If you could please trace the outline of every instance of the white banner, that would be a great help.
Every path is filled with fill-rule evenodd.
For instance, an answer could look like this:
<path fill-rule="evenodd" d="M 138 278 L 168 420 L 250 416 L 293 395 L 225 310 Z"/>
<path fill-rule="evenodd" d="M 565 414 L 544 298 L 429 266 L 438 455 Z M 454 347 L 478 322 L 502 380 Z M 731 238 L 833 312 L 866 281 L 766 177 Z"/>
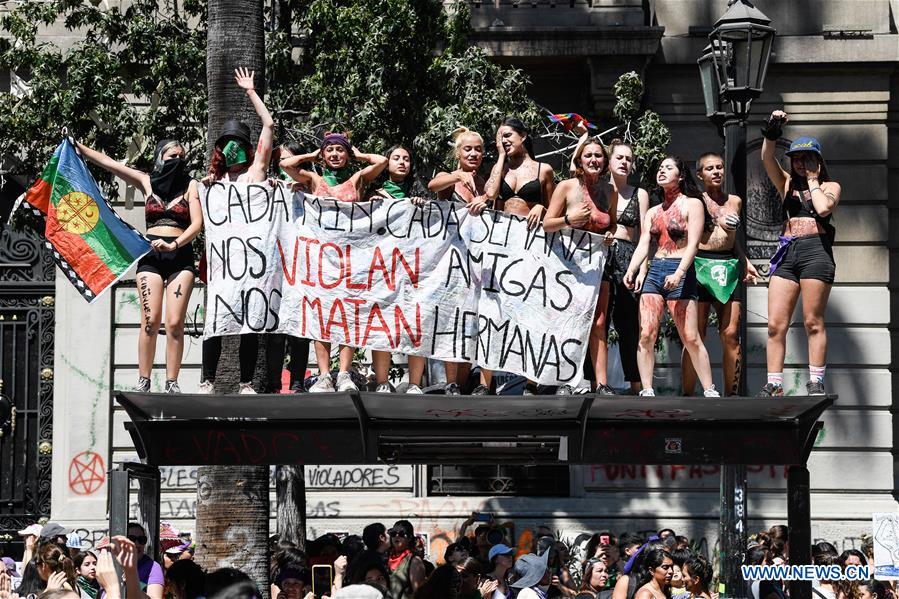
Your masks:
<path fill-rule="evenodd" d="M 491 369 L 515 373 L 544 384 L 577 383 L 580 379 L 606 254 L 601 236 L 574 229 L 547 234 L 540 228 L 528 232 L 524 218 L 489 211 L 475 218 L 459 203 L 430 202 L 419 208 L 407 200 L 348 203 L 289 191 L 286 187 L 267 184 L 215 183 L 208 187 L 200 185 L 204 216 L 208 277 L 205 336 L 257 333 L 280 333 L 360 347 L 472 363 Z"/>

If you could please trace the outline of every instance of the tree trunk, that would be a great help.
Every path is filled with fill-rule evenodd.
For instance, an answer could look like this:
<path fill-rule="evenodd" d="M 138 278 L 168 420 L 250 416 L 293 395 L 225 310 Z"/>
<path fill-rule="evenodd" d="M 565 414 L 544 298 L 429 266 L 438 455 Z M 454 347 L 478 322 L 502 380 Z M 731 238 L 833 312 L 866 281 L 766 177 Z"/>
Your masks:
<path fill-rule="evenodd" d="M 303 465 L 279 465 L 276 469 L 277 524 L 279 540 L 294 543 L 299 549 L 305 551 L 306 535 L 305 484 Z"/>
<path fill-rule="evenodd" d="M 198 472 L 196 527 L 198 549 L 195 560 L 210 572 L 223 566 L 241 569 L 255 581 L 264 599 L 269 598 L 268 534 L 270 510 L 269 494 L 270 480 L 268 466 L 250 467 L 201 466 Z M 234 70 L 239 67 L 246 67 L 256 72 L 255 80 L 257 93 L 264 97 L 265 73 L 263 6 L 261 0 L 210 0 L 208 6 L 207 70 L 208 108 L 207 147 L 210 153 L 224 122 L 232 117 L 247 122 L 256 138 L 260 129 L 260 123 L 244 91 L 234 82 Z M 215 393 L 234 392 L 239 374 L 238 337 L 224 339 L 216 383 Z M 256 389 L 265 387 L 265 344 L 261 343 L 253 380 Z"/>

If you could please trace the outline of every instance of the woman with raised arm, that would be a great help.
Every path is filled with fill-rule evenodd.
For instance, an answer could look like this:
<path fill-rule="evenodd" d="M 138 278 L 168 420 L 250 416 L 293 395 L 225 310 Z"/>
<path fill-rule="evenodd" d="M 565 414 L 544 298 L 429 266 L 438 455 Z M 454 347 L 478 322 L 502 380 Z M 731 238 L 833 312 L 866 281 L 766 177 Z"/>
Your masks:
<path fill-rule="evenodd" d="M 437 195 L 439 199 L 457 201 L 466 204 L 470 213 L 474 215 L 480 215 L 484 209 L 492 206 L 492 202 L 485 194 L 485 181 L 478 172 L 484 156 L 484 143 L 481 135 L 464 127 L 462 127 L 453 132 L 454 150 L 457 161 L 457 169 L 451 172 L 440 172 L 428 183 L 428 189 Z M 445 362 L 447 383 L 445 389 L 446 395 L 458 395 L 467 382 L 471 366 L 467 363 L 451 362 Z"/>
<path fill-rule="evenodd" d="M 149 392 L 151 373 L 159 330 L 163 320 L 163 298 L 165 298 L 166 368 L 165 393 L 180 393 L 178 382 L 184 347 L 184 323 L 196 273 L 191 242 L 202 229 L 203 219 L 196 182 L 189 177 L 185 149 L 177 140 L 165 139 L 158 142 L 153 159 L 153 172 L 145 173 L 127 166 L 80 143 L 74 142 L 81 155 L 142 192 L 145 198 L 146 235 L 153 249 L 138 262 L 136 274 L 137 291 L 141 305 L 141 325 L 138 338 L 138 391 Z"/>
<path fill-rule="evenodd" d="M 581 229 L 603 235 L 606 247 L 612 244 L 617 224 L 617 205 L 618 195 L 610 184 L 602 179 L 608 170 L 609 162 L 605 145 L 585 132 L 580 139 L 573 155 L 572 162 L 575 172 L 573 177 L 562 182 L 555 189 L 543 225 L 545 232 L 554 232 L 566 227 Z M 610 279 L 604 274 L 602 279 L 590 333 L 588 346 L 593 373 L 595 390 L 598 395 L 614 395 L 614 391 L 607 383 L 607 360 L 608 356 L 606 319 L 609 297 Z M 572 393 L 570 386 L 564 385 L 559 388 L 558 394 Z"/>
<path fill-rule="evenodd" d="M 649 196 L 646 190 L 629 184 L 628 179 L 633 169 L 634 161 L 633 147 L 619 139 L 614 139 L 609 146 L 610 181 L 617 195 L 617 225 L 614 230 L 614 240 L 609 251 L 606 271 L 611 281 L 607 326 L 613 322 L 618 336 L 618 346 L 625 380 L 630 383 L 631 392 L 635 394 L 640 391 L 640 377 L 636 359 L 639 335 L 639 319 L 638 298 L 624 285 L 624 277 L 640 236 L 640 225 L 643 221 L 649 208 Z M 645 260 L 640 268 L 644 278 L 648 267 Z"/>
<path fill-rule="evenodd" d="M 781 197 L 786 218 L 779 248 L 772 257 L 769 275 L 768 304 L 767 382 L 758 395 L 771 397 L 783 395 L 783 370 L 787 331 L 800 294 L 803 301 L 803 317 L 808 340 L 809 380 L 806 386 L 808 395 L 824 395 L 827 342 L 824 315 L 835 276 L 835 263 L 832 250 L 835 230 L 831 222 L 832 214 L 840 200 L 841 186 L 830 179 L 818 140 L 811 137 L 801 137 L 792 142 L 786 154 L 790 161 L 790 171 L 786 172 L 775 157 L 776 142 L 782 134 L 782 126 L 789 120 L 785 112 L 776 109 L 771 115 L 763 131 L 762 159 L 765 170 Z"/>
<path fill-rule="evenodd" d="M 339 132 L 326 132 L 318 150 L 286 158 L 280 162 L 281 168 L 298 183 L 312 190 L 312 195 L 335 198 L 340 201 L 351 202 L 361 201 L 365 188 L 387 167 L 387 158 L 377 154 L 364 154 L 353 146 L 346 134 Z M 319 369 L 319 377 L 309 392 L 335 392 L 335 383 L 330 373 L 330 360 L 331 342 L 314 341 L 316 359 Z M 342 392 L 358 389 L 349 372 L 353 361 L 354 347 L 342 344 L 339 349 L 339 360 L 336 390 Z M 323 174 L 299 168 L 300 165 L 317 159 L 323 163 Z M 350 164 L 351 159 L 368 164 L 363 168 L 355 171 Z"/>
<path fill-rule="evenodd" d="M 207 176 L 203 182 L 213 182 L 217 181 L 254 183 L 266 181 L 267 171 L 271 156 L 274 136 L 274 122 L 268 110 L 255 90 L 254 81 L 255 72 L 243 68 L 235 70 L 235 82 L 245 90 L 262 124 L 255 153 L 252 148 L 249 125 L 236 120 L 226 121 L 215 143 Z M 239 358 L 239 394 L 256 394 L 251 384 L 258 352 L 259 334 L 240 335 Z M 213 337 L 203 341 L 202 380 L 197 393 L 212 393 L 222 346 L 222 337 Z"/>
<path fill-rule="evenodd" d="M 383 180 L 381 186 L 373 194 L 372 199 L 383 199 L 387 200 L 408 199 L 416 204 L 421 204 L 424 200 L 414 192 L 414 162 L 408 149 L 401 145 L 396 145 L 387 150 L 387 175 Z M 373 355 L 373 366 L 375 373 L 377 386 L 376 391 L 389 393 L 393 390 L 388 380 L 391 357 L 389 352 L 374 350 Z M 427 360 L 421 356 L 408 355 L 409 378 L 406 393 L 415 394 L 422 394 L 421 383 Z"/>
<path fill-rule="evenodd" d="M 655 344 L 666 304 L 673 317 L 682 345 L 689 354 L 706 397 L 720 397 L 713 384 L 709 356 L 698 332 L 697 283 L 693 261 L 706 224 L 707 215 L 701 193 L 681 158 L 669 155 L 661 162 L 655 178 L 663 193 L 662 204 L 649 209 L 642 224 L 640 240 L 624 278 L 625 285 L 637 292 L 642 292 L 640 303 L 640 336 L 637 356 L 642 385 L 641 396 L 654 396 L 653 377 Z M 641 268 L 649 254 L 651 241 L 658 247 L 644 280 Z"/>

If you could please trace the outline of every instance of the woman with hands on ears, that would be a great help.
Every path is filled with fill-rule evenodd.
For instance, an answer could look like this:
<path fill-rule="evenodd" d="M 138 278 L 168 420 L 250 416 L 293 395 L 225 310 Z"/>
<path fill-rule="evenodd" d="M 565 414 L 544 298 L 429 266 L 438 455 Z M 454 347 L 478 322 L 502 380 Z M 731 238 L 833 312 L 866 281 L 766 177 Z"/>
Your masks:
<path fill-rule="evenodd" d="M 142 321 L 138 338 L 138 379 L 136 391 L 150 392 L 150 378 L 159 330 L 163 320 L 163 297 L 165 299 L 166 359 L 165 393 L 179 393 L 178 379 L 184 350 L 184 323 L 196 273 L 191 242 L 202 229 L 203 219 L 196 182 L 189 176 L 185 148 L 176 139 L 163 139 L 158 142 L 153 157 L 153 171 L 146 173 L 130 167 L 77 141 L 71 141 L 82 156 L 143 193 L 145 200 L 146 235 L 153 250 L 138 261 L 136 274 L 137 289 L 141 304 Z"/>
<path fill-rule="evenodd" d="M 640 239 L 624 278 L 625 286 L 642 293 L 640 300 L 640 336 L 637 355 L 642 387 L 640 396 L 654 396 L 653 384 L 654 352 L 661 320 L 666 304 L 673 317 L 683 347 L 689 354 L 706 397 L 720 397 L 713 384 L 709 357 L 698 331 L 697 282 L 693 264 L 708 216 L 700 191 L 681 158 L 669 155 L 660 163 L 655 180 L 663 193 L 663 203 L 649 209 L 642 224 Z M 649 254 L 651 242 L 655 242 L 657 249 L 644 280 L 641 267 Z"/>
<path fill-rule="evenodd" d="M 568 227 L 584 230 L 603 235 L 603 243 L 608 247 L 613 243 L 617 222 L 617 208 L 618 194 L 604 178 L 609 168 L 608 152 L 601 141 L 589 136 L 585 125 L 579 124 L 582 135 L 572 157 L 572 177 L 560 183 L 553 194 L 543 225 L 544 230 L 549 233 Z M 607 383 L 608 348 L 607 343 L 607 324 L 610 278 L 604 273 L 591 328 L 588 348 L 594 376 L 595 390 L 598 395 L 614 395 L 614 391 Z M 569 386 L 561 386 L 558 393 L 563 394 L 572 392 Z"/>

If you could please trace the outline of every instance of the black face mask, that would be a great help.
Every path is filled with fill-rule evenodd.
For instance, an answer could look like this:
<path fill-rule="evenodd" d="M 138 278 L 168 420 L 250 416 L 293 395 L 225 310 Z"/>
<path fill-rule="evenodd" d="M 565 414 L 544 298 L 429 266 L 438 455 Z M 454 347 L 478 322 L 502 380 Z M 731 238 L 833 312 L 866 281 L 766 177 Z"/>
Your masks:
<path fill-rule="evenodd" d="M 187 167 L 186 162 L 182 157 L 175 157 L 164 161 L 161 167 L 157 168 L 150 176 L 151 186 L 153 192 L 157 197 L 166 202 L 170 201 L 179 196 L 185 193 L 190 182 L 190 178 L 186 171 Z"/>

